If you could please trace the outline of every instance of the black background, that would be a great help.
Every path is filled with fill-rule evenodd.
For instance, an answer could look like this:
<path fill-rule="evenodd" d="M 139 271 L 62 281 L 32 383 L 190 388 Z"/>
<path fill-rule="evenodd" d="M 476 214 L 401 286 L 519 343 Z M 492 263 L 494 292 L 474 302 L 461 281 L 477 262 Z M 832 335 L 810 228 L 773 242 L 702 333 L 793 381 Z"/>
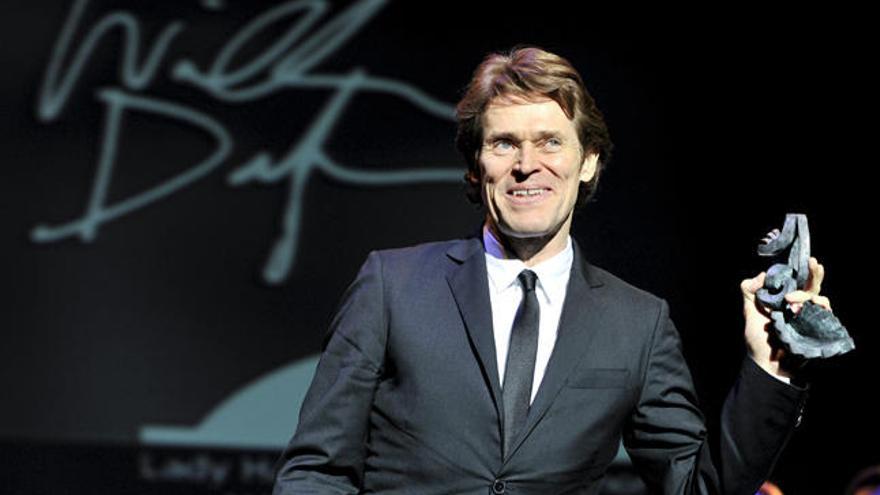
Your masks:
<path fill-rule="evenodd" d="M 231 392 L 279 366 L 318 351 L 324 328 L 342 291 L 370 250 L 470 234 L 481 220 L 457 183 L 356 187 L 313 172 L 305 188 L 303 221 L 296 263 L 281 285 L 266 284 L 260 275 L 289 197 L 286 183 L 229 187 L 225 176 L 260 150 L 282 155 L 331 95 L 329 91 L 296 89 L 233 106 L 168 78 L 171 62 L 186 55 L 204 68 L 231 33 L 272 3 L 230 2 L 214 12 L 195 2 L 90 2 L 74 43 L 109 10 L 127 9 L 142 22 L 142 51 L 172 18 L 187 24 L 152 83 L 142 93 L 182 102 L 216 116 L 235 138 L 235 150 L 217 171 L 166 199 L 103 226 L 90 244 L 73 238 L 42 245 L 29 240 L 34 225 L 64 223 L 80 216 L 88 204 L 104 112 L 93 91 L 118 85 L 119 36 L 109 36 L 95 52 L 59 119 L 43 123 L 35 117 L 39 89 L 54 45 L 71 5 L 66 2 L 12 2 L 2 6 L 2 157 L 3 335 L 0 362 L 2 464 L 27 494 L 31 475 L 65 484 L 107 462 L 96 455 L 90 469 L 71 469 L 72 449 L 134 447 L 138 428 L 144 423 L 195 423 Z M 725 9 L 659 8 L 610 12 L 596 5 L 483 3 L 399 1 L 390 3 L 316 71 L 341 74 L 358 65 L 373 74 L 408 82 L 443 102 L 455 103 L 472 71 L 486 53 L 522 43 L 536 44 L 567 57 L 579 69 L 606 116 L 616 148 L 595 201 L 578 214 L 573 233 L 594 262 L 638 286 L 668 299 L 711 427 L 743 355 L 740 281 L 768 267 L 754 253 L 758 240 L 790 211 L 809 214 L 813 253 L 827 268 L 823 290 L 857 342 L 856 352 L 810 366 L 811 394 L 803 423 L 771 476 L 788 493 L 838 493 L 859 468 L 880 462 L 874 406 L 878 336 L 869 317 L 873 303 L 874 153 L 868 146 L 876 125 L 866 14 L 842 8 L 775 12 L 741 5 Z M 356 169 L 463 168 L 452 146 L 453 122 L 423 114 L 402 99 L 366 93 L 355 98 L 324 148 L 334 159 Z M 199 134 L 161 120 L 133 119 L 126 131 L 108 201 L 121 199 L 199 159 L 210 146 Z M 350 3 L 332 2 L 328 16 Z"/>

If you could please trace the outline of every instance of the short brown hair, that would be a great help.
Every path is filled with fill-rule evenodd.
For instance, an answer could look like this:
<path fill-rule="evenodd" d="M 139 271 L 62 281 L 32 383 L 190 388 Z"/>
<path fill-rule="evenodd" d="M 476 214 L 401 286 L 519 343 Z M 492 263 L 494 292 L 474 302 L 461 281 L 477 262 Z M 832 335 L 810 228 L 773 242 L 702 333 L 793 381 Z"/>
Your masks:
<path fill-rule="evenodd" d="M 477 68 L 462 98 L 456 106 L 456 115 L 458 122 L 456 146 L 467 162 L 468 169 L 464 177 L 467 187 L 468 199 L 477 204 L 482 204 L 480 185 L 481 177 L 478 159 L 483 139 L 482 116 L 492 99 L 501 96 L 531 100 L 537 97 L 547 97 L 557 102 L 567 117 L 574 121 L 583 153 L 597 153 L 598 161 L 594 176 L 589 182 L 580 184 L 577 202 L 579 206 L 585 204 L 595 193 L 601 171 L 610 159 L 613 147 L 604 118 L 584 86 L 581 76 L 566 59 L 537 47 L 516 47 L 508 53 L 493 53 L 487 56 Z"/>

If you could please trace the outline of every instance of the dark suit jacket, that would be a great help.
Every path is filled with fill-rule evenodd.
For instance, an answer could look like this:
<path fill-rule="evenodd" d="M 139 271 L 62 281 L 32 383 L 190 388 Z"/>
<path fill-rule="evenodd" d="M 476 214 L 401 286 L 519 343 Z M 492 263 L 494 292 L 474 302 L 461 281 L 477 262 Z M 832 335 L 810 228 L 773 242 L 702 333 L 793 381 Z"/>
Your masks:
<path fill-rule="evenodd" d="M 274 494 L 374 493 L 393 494 L 527 494 L 598 493 L 600 479 L 615 456 L 621 437 L 636 467 L 654 491 L 665 493 L 753 493 L 771 468 L 793 428 L 806 394 L 769 376 L 747 358 L 723 409 L 719 470 L 711 462 L 705 428 L 675 327 L 669 317 L 667 303 L 586 262 L 577 246 L 555 346 L 525 426 L 506 458 L 502 459 L 502 408 L 485 262 L 481 240 L 474 238 L 371 253 L 346 295 L 332 323 L 317 371 L 303 404 L 296 433 L 283 455 Z"/>

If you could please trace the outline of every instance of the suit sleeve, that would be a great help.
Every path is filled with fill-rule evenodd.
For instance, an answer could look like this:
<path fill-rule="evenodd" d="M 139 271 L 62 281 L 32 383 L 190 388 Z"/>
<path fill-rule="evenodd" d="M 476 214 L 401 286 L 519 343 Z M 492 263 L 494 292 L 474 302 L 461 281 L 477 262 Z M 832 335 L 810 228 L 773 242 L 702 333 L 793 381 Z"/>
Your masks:
<path fill-rule="evenodd" d="M 728 395 L 722 412 L 718 471 L 714 467 L 703 416 L 699 409 L 690 373 L 682 353 L 679 335 L 669 315 L 668 303 L 662 301 L 647 355 L 639 398 L 624 432 L 624 444 L 635 466 L 654 493 L 673 494 L 753 494 L 769 474 L 775 461 L 788 439 L 806 394 L 769 376 L 747 357 L 738 380 Z"/>
<path fill-rule="evenodd" d="M 375 391 L 383 370 L 386 339 L 386 324 L 381 261 L 378 253 L 371 253 L 355 280 L 348 289 L 329 329 L 315 375 L 301 407 L 296 432 L 282 455 L 273 493 L 274 495 L 333 494 L 357 494 L 362 484 L 365 454 L 370 412 Z"/>

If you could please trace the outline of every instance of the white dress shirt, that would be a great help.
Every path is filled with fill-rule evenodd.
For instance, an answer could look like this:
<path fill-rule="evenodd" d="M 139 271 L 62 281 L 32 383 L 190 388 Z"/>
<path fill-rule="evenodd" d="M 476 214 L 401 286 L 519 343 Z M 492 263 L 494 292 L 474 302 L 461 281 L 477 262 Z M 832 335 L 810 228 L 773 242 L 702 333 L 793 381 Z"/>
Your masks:
<path fill-rule="evenodd" d="M 488 228 L 484 227 L 483 233 L 493 325 L 496 355 L 498 365 L 499 381 L 503 386 L 510 336 L 515 316 L 523 296 L 522 288 L 517 277 L 522 270 L 529 269 L 537 274 L 536 295 L 539 302 L 540 316 L 537 353 L 531 393 L 530 403 L 534 400 L 553 350 L 573 259 L 573 251 L 571 239 L 567 238 L 566 246 L 560 253 L 532 267 L 527 267 L 520 259 L 504 259 L 504 249 Z"/>

